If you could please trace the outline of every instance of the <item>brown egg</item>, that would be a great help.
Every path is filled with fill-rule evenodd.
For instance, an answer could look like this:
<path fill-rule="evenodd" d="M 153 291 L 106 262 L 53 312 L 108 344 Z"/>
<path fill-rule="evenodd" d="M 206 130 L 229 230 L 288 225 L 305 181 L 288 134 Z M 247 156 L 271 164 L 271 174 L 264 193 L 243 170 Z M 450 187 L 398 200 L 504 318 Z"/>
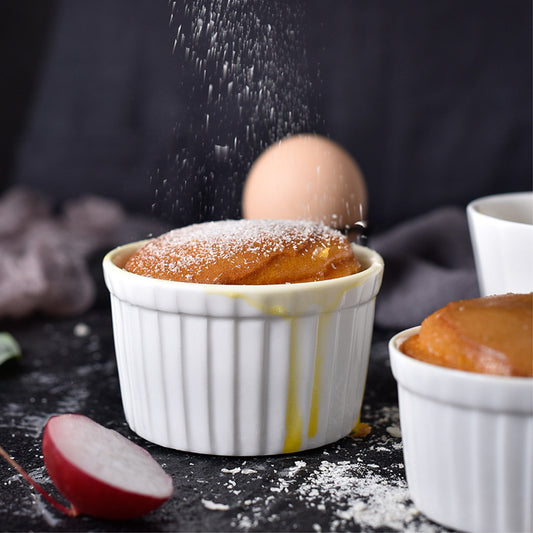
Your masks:
<path fill-rule="evenodd" d="M 359 224 L 366 219 L 367 203 L 367 195 L 366 186 L 360 168 L 348 152 L 331 140 L 317 135 L 303 134 L 288 137 L 270 147 L 255 161 L 248 174 L 243 193 L 243 217 L 253 219 L 306 219 L 323 222 L 338 229 L 349 228 Z"/>

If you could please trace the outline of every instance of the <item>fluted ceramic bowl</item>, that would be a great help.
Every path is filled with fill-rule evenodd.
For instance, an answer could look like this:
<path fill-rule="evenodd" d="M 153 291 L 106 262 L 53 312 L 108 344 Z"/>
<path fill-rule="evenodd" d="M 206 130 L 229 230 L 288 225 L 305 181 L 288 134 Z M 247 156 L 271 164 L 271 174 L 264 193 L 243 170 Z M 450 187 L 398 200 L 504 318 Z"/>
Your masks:
<path fill-rule="evenodd" d="M 417 360 L 401 352 L 399 348 L 406 338 L 419 332 L 419 327 L 401 332 L 391 339 L 389 346 L 392 371 L 398 383 L 400 418 L 407 481 L 411 497 L 419 510 L 435 521 L 454 529 L 473 532 L 527 532 L 533 529 L 533 378 L 495 376 L 445 368 Z"/>
<path fill-rule="evenodd" d="M 105 280 L 111 295 L 114 337 L 122 400 L 127 421 L 133 431 L 150 441 L 168 447 L 191 452 L 224 455 L 256 455 L 289 453 L 325 445 L 347 435 L 357 423 L 365 385 L 372 333 L 375 299 L 382 280 L 383 262 L 377 252 L 354 244 L 354 252 L 364 267 L 363 271 L 346 277 L 316 282 L 275 285 L 209 285 L 160 280 L 133 274 L 122 268 L 126 261 L 144 243 L 134 243 L 113 250 L 103 260 Z"/>

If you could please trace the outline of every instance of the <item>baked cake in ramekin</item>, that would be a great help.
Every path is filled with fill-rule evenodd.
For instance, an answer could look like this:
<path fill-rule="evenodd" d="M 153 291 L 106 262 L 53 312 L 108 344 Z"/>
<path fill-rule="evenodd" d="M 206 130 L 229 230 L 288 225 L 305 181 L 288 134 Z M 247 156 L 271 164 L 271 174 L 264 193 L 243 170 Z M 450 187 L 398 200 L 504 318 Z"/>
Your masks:
<path fill-rule="evenodd" d="M 179 450 L 218 455 L 253 455 L 291 453 L 331 443 L 350 433 L 358 421 L 366 378 L 373 324 L 375 298 L 380 288 L 384 263 L 377 252 L 350 243 L 349 248 L 360 267 L 356 273 L 315 281 L 246 285 L 171 281 L 133 273 L 124 269 L 131 256 L 147 243 L 128 244 L 111 251 L 103 260 L 105 280 L 111 294 L 114 335 L 121 392 L 127 422 L 136 433 L 150 441 Z M 268 222 L 233 221 L 229 224 L 217 223 L 225 234 L 244 231 L 245 225 L 254 224 L 269 232 Z M 319 251 L 307 254 L 321 262 L 320 269 L 331 269 L 327 259 L 331 251 L 321 240 L 312 239 Z M 324 231 L 322 227 L 308 223 L 275 221 L 286 228 L 299 227 L 305 232 Z M 281 260 L 271 259 L 274 266 Z"/>
<path fill-rule="evenodd" d="M 451 528 L 467 531 L 524 532 L 533 529 L 533 380 L 531 376 L 532 358 L 532 296 L 510 294 L 451 303 L 426 319 L 421 326 L 401 332 L 392 338 L 389 345 L 392 370 L 398 384 L 400 417 L 406 473 L 410 494 L 417 508 L 432 519 Z"/>

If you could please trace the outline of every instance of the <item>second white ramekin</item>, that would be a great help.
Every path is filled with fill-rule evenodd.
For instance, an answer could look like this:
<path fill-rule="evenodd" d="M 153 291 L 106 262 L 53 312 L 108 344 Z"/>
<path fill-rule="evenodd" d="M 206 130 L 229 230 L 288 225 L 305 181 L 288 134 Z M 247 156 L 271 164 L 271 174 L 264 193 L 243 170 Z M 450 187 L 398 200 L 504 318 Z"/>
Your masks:
<path fill-rule="evenodd" d="M 527 532 L 533 529 L 533 378 L 495 376 L 462 371 L 441 367 L 416 360 L 402 353 L 399 348 L 405 339 L 419 331 L 418 327 L 402 332 L 392 338 L 389 347 L 392 370 L 398 384 L 400 417 L 407 480 L 411 496 L 417 508 L 433 520 L 451 528 L 473 532 Z"/>
<path fill-rule="evenodd" d="M 509 292 L 520 293 L 527 293 L 533 290 L 533 192 L 511 193 L 489 196 L 472 201 L 467 207 L 468 224 L 470 233 L 481 295 L 505 294 Z"/>
<path fill-rule="evenodd" d="M 147 440 L 179 450 L 218 455 L 258 455 L 296 452 L 330 443 L 348 434 L 357 423 L 365 385 L 373 325 L 374 303 L 382 280 L 383 262 L 378 254 L 366 248 L 354 245 L 354 251 L 366 270 L 343 278 L 310 283 L 256 286 L 207 285 L 166 281 L 140 276 L 123 270 L 124 262 L 141 244 L 135 243 L 111 251 L 103 260 L 105 280 L 111 294 L 114 336 L 121 392 L 126 419 L 132 429 Z"/>

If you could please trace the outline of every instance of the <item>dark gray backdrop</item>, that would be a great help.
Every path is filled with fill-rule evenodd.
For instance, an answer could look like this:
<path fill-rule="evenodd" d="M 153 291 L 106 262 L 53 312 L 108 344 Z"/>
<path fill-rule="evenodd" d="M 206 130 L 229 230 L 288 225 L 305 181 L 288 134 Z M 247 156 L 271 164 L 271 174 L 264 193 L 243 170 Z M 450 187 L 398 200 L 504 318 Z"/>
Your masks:
<path fill-rule="evenodd" d="M 244 10 L 255 13 L 258 20 L 273 27 L 273 45 L 283 50 L 276 56 L 281 64 L 295 66 L 298 75 L 269 75 L 277 80 L 279 95 L 297 92 L 299 118 L 282 133 L 307 130 L 327 134 L 345 146 L 359 161 L 369 185 L 370 219 L 377 230 L 444 205 L 460 205 L 487 193 L 531 189 L 531 6 L 528 0 L 494 2 L 450 0 L 445 2 L 350 0 L 238 1 L 237 20 L 250 21 Z M 1 48 L 4 58 L 0 85 L 2 108 L 0 148 L 0 183 L 3 189 L 15 183 L 36 187 L 58 202 L 87 192 L 119 199 L 130 211 L 160 215 L 171 225 L 181 225 L 201 220 L 240 216 L 240 189 L 250 163 L 273 136 L 269 114 L 253 119 L 253 109 L 244 109 L 245 119 L 224 103 L 206 108 L 206 79 L 198 75 L 183 45 L 170 55 L 179 23 L 185 31 L 195 27 L 201 2 L 179 2 L 171 25 L 167 0 L 75 0 L 55 1 L 1 0 L 0 5 Z M 215 154 L 214 145 L 239 136 L 239 147 L 223 159 Z M 255 119 L 255 138 L 244 144 L 244 125 Z M 208 13 L 227 2 L 204 1 Z M 205 132 L 205 113 L 210 112 L 210 128 Z M 206 47 L 201 40 L 191 44 Z"/>

